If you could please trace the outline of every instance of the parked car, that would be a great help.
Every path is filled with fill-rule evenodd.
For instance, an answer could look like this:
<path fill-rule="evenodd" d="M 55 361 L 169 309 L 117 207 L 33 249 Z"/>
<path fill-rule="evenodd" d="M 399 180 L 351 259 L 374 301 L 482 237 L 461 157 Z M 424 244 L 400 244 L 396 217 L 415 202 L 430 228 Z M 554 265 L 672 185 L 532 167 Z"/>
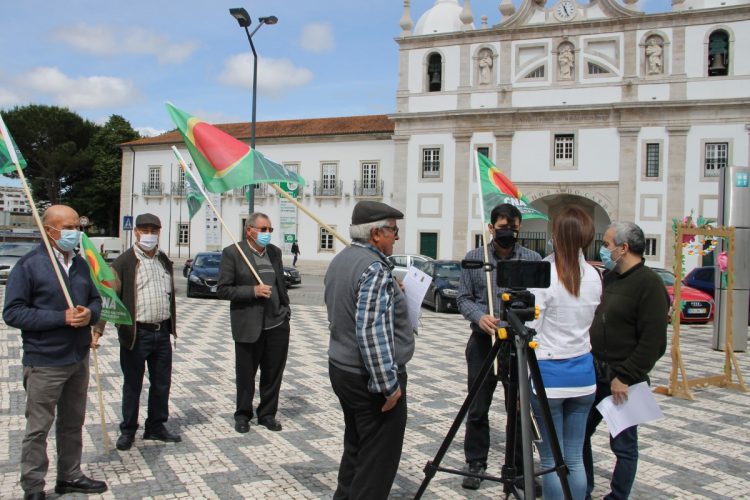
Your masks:
<path fill-rule="evenodd" d="M 221 252 L 202 252 L 197 254 L 191 263 L 188 274 L 187 291 L 187 297 L 217 297 L 217 285 L 219 273 L 219 267 L 221 256 Z"/>
<path fill-rule="evenodd" d="M 15 242 L 11 243 L 4 243 L 0 244 L 0 284 L 5 284 L 12 269 L 21 257 L 35 248 L 40 243 L 36 242 Z"/>
<path fill-rule="evenodd" d="M 711 296 L 699 290 L 683 284 L 681 287 L 681 296 L 680 319 L 681 323 L 699 323 L 704 324 L 712 320 L 714 315 L 714 301 Z M 670 299 L 670 303 L 673 307 L 674 296 L 673 285 L 674 287 L 675 277 L 673 273 L 665 269 L 657 268 L 652 268 L 661 278 L 664 283 Z"/>
<path fill-rule="evenodd" d="M 409 267 L 413 266 L 425 272 L 425 265 L 429 262 L 433 261 L 432 257 L 415 254 L 398 254 L 387 257 L 388 261 L 394 266 L 392 273 L 399 281 L 403 280 Z"/>
<path fill-rule="evenodd" d="M 283 270 L 285 281 L 287 287 L 291 287 L 296 285 L 300 285 L 302 283 L 301 276 L 298 270 L 294 267 L 288 266 L 284 266 Z"/>
<path fill-rule="evenodd" d="M 432 281 L 423 300 L 423 305 L 429 306 L 434 308 L 436 312 L 457 311 L 456 298 L 458 294 L 458 289 L 461 272 L 461 265 L 460 261 L 454 260 L 431 260 L 425 264 L 424 272 L 432 277 Z"/>
<path fill-rule="evenodd" d="M 709 295 L 715 299 L 715 266 L 704 266 L 695 268 L 692 270 L 684 277 L 683 282 L 690 287 L 695 288 Z M 748 302 L 748 324 L 750 324 L 750 299 Z"/>

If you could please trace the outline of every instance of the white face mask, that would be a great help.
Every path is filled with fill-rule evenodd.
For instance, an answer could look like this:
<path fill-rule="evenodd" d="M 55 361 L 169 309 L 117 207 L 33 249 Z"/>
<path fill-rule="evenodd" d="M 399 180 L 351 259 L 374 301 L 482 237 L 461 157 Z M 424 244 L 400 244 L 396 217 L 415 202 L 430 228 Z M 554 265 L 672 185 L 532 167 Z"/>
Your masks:
<path fill-rule="evenodd" d="M 158 242 L 158 235 L 154 234 L 141 234 L 138 244 L 142 250 L 147 251 L 147 252 L 153 250 L 156 246 Z"/>

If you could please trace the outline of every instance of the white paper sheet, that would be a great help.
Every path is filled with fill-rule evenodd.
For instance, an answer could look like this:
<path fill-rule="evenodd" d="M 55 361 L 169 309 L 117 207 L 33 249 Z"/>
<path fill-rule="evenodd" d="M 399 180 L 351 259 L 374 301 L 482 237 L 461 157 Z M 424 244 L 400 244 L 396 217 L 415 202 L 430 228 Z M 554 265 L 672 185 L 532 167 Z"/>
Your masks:
<path fill-rule="evenodd" d="M 643 382 L 629 386 L 627 401 L 619 405 L 614 404 L 612 396 L 607 397 L 597 405 L 597 409 L 602 415 L 607 424 L 610 433 L 614 438 L 621 432 L 631 426 L 663 419 L 664 416 L 646 382 Z"/>
<path fill-rule="evenodd" d="M 417 329 L 419 320 L 421 313 L 421 305 L 432 279 L 431 277 L 415 267 L 412 266 L 408 268 L 403 281 L 404 291 L 407 301 L 409 317 L 413 329 Z"/>

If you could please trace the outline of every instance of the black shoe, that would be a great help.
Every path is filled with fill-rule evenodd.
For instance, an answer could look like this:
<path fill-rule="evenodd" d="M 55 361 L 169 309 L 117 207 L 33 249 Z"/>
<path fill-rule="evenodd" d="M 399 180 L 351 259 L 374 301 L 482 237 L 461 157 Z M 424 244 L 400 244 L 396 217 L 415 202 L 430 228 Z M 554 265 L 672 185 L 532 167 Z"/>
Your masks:
<path fill-rule="evenodd" d="M 263 426 L 272 431 L 278 432 L 282 430 L 282 425 L 274 418 L 269 418 L 267 419 L 259 420 L 257 424 Z"/>
<path fill-rule="evenodd" d="M 143 437 L 144 440 L 156 440 L 166 442 L 177 443 L 181 442 L 181 438 L 179 435 L 171 433 L 167 429 L 163 429 L 158 431 L 145 431 Z"/>
<path fill-rule="evenodd" d="M 84 475 L 73 481 L 63 481 L 57 480 L 55 490 L 56 494 L 79 493 L 84 493 L 89 494 L 102 493 L 108 490 L 107 484 L 103 481 L 94 480 Z"/>
<path fill-rule="evenodd" d="M 462 483 L 462 486 L 464 489 L 477 490 L 479 489 L 482 479 L 477 477 L 464 476 Z M 472 462 L 468 464 L 468 472 L 475 474 L 484 474 L 486 470 L 486 465 L 480 462 Z"/>
<path fill-rule="evenodd" d="M 42 492 L 26 493 L 24 495 L 24 500 L 44 500 L 46 499 L 46 495 L 44 491 L 40 491 Z"/>
<path fill-rule="evenodd" d="M 243 418 L 240 418 L 235 420 L 235 431 L 239 433 L 245 433 L 249 432 L 250 426 L 249 427 L 249 422 L 248 420 Z"/>
<path fill-rule="evenodd" d="M 123 451 L 129 450 L 131 448 L 134 441 L 134 434 L 124 433 L 118 437 L 116 444 L 116 449 Z"/>

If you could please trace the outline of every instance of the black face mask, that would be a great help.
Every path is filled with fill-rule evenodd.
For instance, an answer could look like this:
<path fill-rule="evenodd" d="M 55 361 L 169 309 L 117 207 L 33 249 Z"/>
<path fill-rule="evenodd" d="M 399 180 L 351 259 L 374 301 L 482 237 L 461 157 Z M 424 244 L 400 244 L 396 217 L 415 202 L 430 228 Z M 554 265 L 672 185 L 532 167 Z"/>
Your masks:
<path fill-rule="evenodd" d="M 510 229 L 496 229 L 494 241 L 500 248 L 507 249 L 511 248 L 515 245 L 517 238 L 517 231 Z"/>

